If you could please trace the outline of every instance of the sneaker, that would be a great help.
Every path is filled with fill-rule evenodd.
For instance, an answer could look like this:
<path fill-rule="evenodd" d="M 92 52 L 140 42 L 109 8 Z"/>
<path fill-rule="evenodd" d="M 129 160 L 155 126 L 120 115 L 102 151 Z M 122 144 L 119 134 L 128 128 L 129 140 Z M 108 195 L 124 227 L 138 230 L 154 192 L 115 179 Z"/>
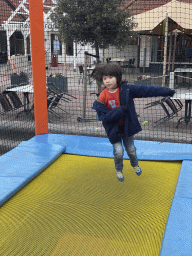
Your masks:
<path fill-rule="evenodd" d="M 135 172 L 139 177 L 142 173 L 142 171 L 140 167 L 139 166 L 135 166 L 137 167 L 134 167 Z"/>
<path fill-rule="evenodd" d="M 124 182 L 124 177 L 121 171 L 116 171 L 116 175 L 118 180 L 122 182 L 123 180 Z"/>

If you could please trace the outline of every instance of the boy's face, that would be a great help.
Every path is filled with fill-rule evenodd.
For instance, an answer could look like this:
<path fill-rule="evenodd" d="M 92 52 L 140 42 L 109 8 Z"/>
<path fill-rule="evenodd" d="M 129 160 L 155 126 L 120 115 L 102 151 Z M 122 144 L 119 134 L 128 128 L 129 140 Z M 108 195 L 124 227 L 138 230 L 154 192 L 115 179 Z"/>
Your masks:
<path fill-rule="evenodd" d="M 106 87 L 108 90 L 112 92 L 116 90 L 117 86 L 117 78 L 113 76 L 103 76 L 103 83 Z"/>

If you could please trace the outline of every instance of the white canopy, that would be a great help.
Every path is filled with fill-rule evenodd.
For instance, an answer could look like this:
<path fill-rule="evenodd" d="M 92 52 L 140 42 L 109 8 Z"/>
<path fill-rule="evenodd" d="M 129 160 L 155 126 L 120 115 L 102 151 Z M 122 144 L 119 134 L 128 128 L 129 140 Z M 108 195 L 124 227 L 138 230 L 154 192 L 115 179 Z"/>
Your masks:
<path fill-rule="evenodd" d="M 167 14 L 169 23 L 168 28 L 169 31 L 176 29 L 180 30 L 186 33 L 187 34 L 192 34 L 192 4 L 186 3 L 181 2 L 176 0 L 172 0 L 172 1 L 166 4 L 159 7 L 143 13 L 133 16 L 133 21 L 139 25 L 133 30 L 140 32 L 142 34 L 162 34 L 163 30 L 163 21 L 166 17 Z"/>

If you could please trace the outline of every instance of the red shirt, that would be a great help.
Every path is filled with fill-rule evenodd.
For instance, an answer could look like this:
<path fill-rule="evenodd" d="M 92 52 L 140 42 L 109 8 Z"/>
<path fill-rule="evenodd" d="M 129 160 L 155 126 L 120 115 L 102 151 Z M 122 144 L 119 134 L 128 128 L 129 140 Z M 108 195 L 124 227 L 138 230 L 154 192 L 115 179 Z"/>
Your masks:
<path fill-rule="evenodd" d="M 120 101 L 119 88 L 118 88 L 113 92 L 108 91 L 108 89 L 106 88 L 100 93 L 99 100 L 100 101 L 107 107 L 112 110 L 113 108 L 120 107 Z M 123 125 L 123 118 L 121 118 L 119 122 L 120 125 Z"/>

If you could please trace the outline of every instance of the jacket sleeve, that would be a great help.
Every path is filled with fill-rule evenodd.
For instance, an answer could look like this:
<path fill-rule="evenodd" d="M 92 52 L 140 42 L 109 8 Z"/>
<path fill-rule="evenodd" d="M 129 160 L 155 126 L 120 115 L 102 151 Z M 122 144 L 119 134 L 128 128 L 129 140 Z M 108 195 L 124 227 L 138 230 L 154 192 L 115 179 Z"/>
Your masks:
<path fill-rule="evenodd" d="M 129 87 L 130 91 L 130 96 L 133 98 L 142 98 L 149 97 L 166 96 L 170 96 L 172 90 L 169 88 L 157 86 L 138 86 L 132 85 Z"/>
<path fill-rule="evenodd" d="M 93 109 L 95 109 L 99 118 L 102 122 L 114 122 L 119 121 L 124 115 L 125 117 L 126 112 L 124 111 L 123 107 L 118 107 L 111 110 L 108 108 L 103 104 L 99 102 L 94 102 L 93 107 Z"/>

